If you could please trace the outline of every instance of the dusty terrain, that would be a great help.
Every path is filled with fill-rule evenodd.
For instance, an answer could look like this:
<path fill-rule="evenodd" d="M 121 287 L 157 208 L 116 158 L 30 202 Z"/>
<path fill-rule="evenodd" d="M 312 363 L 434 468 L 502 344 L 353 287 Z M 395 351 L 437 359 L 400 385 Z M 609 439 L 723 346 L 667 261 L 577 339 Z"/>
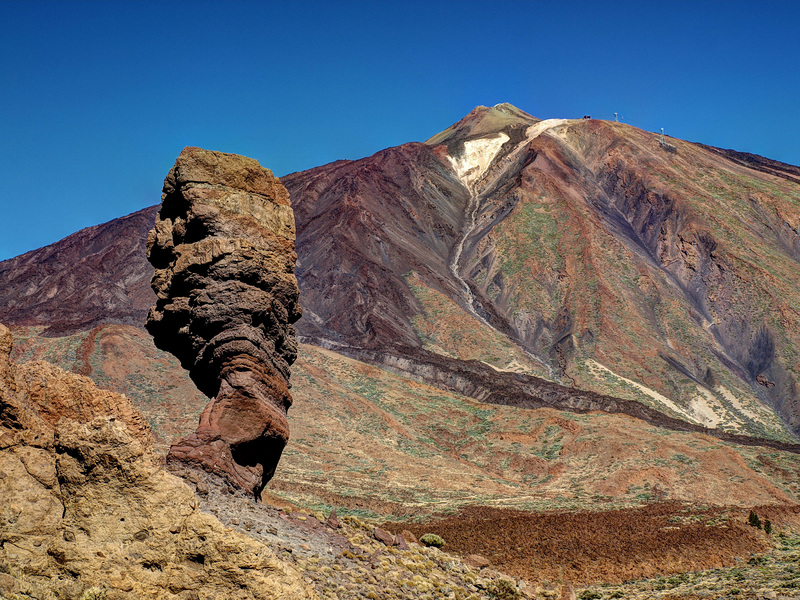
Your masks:
<path fill-rule="evenodd" d="M 661 499 L 744 506 L 756 504 L 796 503 L 800 492 L 800 455 L 762 446 L 741 446 L 696 433 L 667 430 L 624 415 L 563 413 L 549 408 L 532 410 L 477 402 L 313 346 L 302 345 L 292 376 L 294 404 L 289 412 L 293 435 L 269 489 L 296 504 L 326 511 L 336 506 L 345 514 L 406 517 L 431 515 L 444 508 L 457 509 L 474 503 L 532 509 L 620 507 Z M 205 401 L 172 356 L 156 349 L 145 333 L 135 328 L 109 324 L 95 332 L 66 338 L 42 338 L 29 328 L 14 328 L 18 341 L 14 355 L 17 360 L 46 358 L 67 369 L 75 368 L 75 348 L 93 348 L 78 364 L 92 366 L 91 377 L 129 395 L 153 427 L 156 446 L 163 454 L 174 439 L 192 432 Z"/>
<path fill-rule="evenodd" d="M 768 549 L 770 544 L 765 533 L 747 525 L 748 510 L 739 509 L 703 508 L 677 503 L 659 503 L 637 508 L 597 512 L 547 512 L 538 514 L 483 507 L 470 507 L 443 520 L 386 527 L 391 530 L 406 528 L 419 536 L 427 532 L 436 533 L 447 541 L 446 550 L 464 556 L 474 554 L 483 555 L 499 570 L 516 576 L 539 581 L 568 581 L 578 585 L 614 583 L 732 566 Z M 800 522 L 800 511 L 795 506 L 788 517 L 774 527 L 797 526 Z"/>

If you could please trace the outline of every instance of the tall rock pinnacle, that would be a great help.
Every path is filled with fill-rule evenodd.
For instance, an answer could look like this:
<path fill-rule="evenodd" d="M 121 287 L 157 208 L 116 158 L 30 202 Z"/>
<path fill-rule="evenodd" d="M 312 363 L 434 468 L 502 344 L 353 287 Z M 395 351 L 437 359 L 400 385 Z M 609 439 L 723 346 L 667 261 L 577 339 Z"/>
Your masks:
<path fill-rule="evenodd" d="M 290 366 L 298 353 L 293 324 L 301 315 L 295 274 L 295 224 L 288 193 L 278 179 L 251 158 L 188 147 L 183 150 L 164 181 L 161 209 L 147 241 L 148 258 L 156 269 L 151 284 L 158 298 L 148 317 L 147 327 L 158 347 L 177 356 L 199 389 L 213 399 L 202 413 L 197 432 L 172 446 L 167 461 L 201 467 L 258 496 L 272 476 L 290 434 L 286 414 L 292 401 L 289 391 Z"/>

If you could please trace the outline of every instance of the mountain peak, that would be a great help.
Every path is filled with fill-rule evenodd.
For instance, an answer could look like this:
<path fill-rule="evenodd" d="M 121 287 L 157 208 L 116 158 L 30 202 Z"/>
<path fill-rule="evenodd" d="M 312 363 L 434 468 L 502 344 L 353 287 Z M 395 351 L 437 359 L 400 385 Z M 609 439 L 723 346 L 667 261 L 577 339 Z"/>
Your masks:
<path fill-rule="evenodd" d="M 430 145 L 437 145 L 452 140 L 484 136 L 519 127 L 527 127 L 540 121 L 536 118 L 508 103 L 501 103 L 491 107 L 481 106 L 476 107 L 462 119 L 445 130 L 428 139 L 426 143 Z"/>

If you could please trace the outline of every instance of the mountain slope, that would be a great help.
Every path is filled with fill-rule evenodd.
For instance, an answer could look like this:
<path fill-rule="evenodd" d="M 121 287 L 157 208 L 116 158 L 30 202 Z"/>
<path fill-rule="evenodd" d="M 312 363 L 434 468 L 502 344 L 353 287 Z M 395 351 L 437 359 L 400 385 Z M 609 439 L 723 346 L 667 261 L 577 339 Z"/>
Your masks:
<path fill-rule="evenodd" d="M 668 574 L 728 565 L 708 587 L 714 597 L 796 586 L 792 573 L 800 484 L 800 454 L 789 429 L 797 430 L 796 292 L 798 169 L 766 159 L 659 137 L 624 125 L 587 120 L 537 119 L 507 104 L 477 109 L 426 143 L 405 144 L 357 161 L 342 161 L 285 177 L 298 221 L 298 280 L 305 316 L 298 324 L 303 341 L 293 372 L 292 436 L 266 496 L 273 503 L 405 521 L 466 509 L 455 517 L 415 529 L 445 533 L 450 549 L 489 556 L 493 567 L 540 582 L 547 598 L 573 584 L 665 575 L 658 583 L 638 582 L 642 595 L 606 588 L 585 596 L 668 597 L 679 579 Z M 128 395 L 150 424 L 158 451 L 192 431 L 205 400 L 175 358 L 157 349 L 142 328 L 145 312 L 154 302 L 143 242 L 158 207 L 152 207 L 0 264 L 0 321 L 13 324 L 16 361 L 46 359 Z M 434 569 L 407 562 L 401 550 L 387 549 L 359 523 L 352 553 L 315 545 L 305 534 L 322 523 L 308 514 L 276 514 L 267 528 L 262 507 L 193 480 L 204 507 L 249 537 L 280 544 L 320 591 L 338 590 L 342 597 L 379 585 L 402 598 L 450 584 Z M 754 582 L 743 585 L 741 560 L 770 546 L 771 538 L 745 524 L 752 505 L 782 533 L 781 573 L 753 564 Z M 494 597 L 503 589 L 461 569 L 476 595 Z M 687 594 L 696 592 L 706 575 L 698 573 L 680 579 Z M 285 536 L 288 522 L 303 536 Z"/>
<path fill-rule="evenodd" d="M 702 432 L 668 429 L 625 414 L 561 412 L 548 407 L 532 408 L 486 404 L 305 343 L 292 370 L 294 404 L 289 414 L 293 434 L 268 490 L 299 505 L 370 515 L 421 516 L 474 504 L 539 510 L 619 507 L 665 499 L 713 505 L 796 504 L 800 493 L 800 455 L 764 445 L 744 445 L 716 439 Z M 61 338 L 35 336 L 35 328 L 14 327 L 16 358 L 27 361 L 44 359 L 71 369 L 68 341 L 84 349 L 90 376 L 107 388 L 123 390 L 152 425 L 156 449 L 165 452 L 170 442 L 194 431 L 204 400 L 193 388 L 190 378 L 173 357 L 155 347 L 141 330 L 125 325 L 103 325 L 92 331 Z"/>
<path fill-rule="evenodd" d="M 592 120 L 537 120 L 507 104 L 480 108 L 425 144 L 407 144 L 359 161 L 336 163 L 283 178 L 293 197 L 298 225 L 299 276 L 308 317 L 298 327 L 305 340 L 334 347 L 338 344 L 406 355 L 421 347 L 458 358 L 480 358 L 500 368 L 547 376 L 574 386 L 633 399 L 690 422 L 752 434 L 785 437 L 788 430 L 770 414 L 775 411 L 794 435 L 800 426 L 797 393 L 800 299 L 795 291 L 800 239 L 793 227 L 800 213 L 800 188 L 789 165 L 741 157 L 677 140 L 667 140 L 626 125 Z"/>
<path fill-rule="evenodd" d="M 107 223 L 84 229 L 56 243 L 5 261 L 0 262 L 0 321 L 7 323 L 47 326 L 47 335 L 62 335 L 91 328 L 100 323 L 108 322 L 142 325 L 155 298 L 149 283 L 153 271 L 142 252 L 148 231 L 153 227 L 157 207 L 150 207 Z"/>
<path fill-rule="evenodd" d="M 797 221 L 800 199 L 793 166 L 656 136 L 625 125 L 589 120 L 537 119 L 509 105 L 479 108 L 429 141 L 390 148 L 360 161 L 341 161 L 282 178 L 291 193 L 298 227 L 298 276 L 304 315 L 297 328 L 302 340 L 486 402 L 577 411 L 620 412 L 671 428 L 791 440 L 799 418 L 796 404 L 797 348 L 796 235 L 787 224 Z M 91 341 L 68 343 L 63 358 L 82 373 L 99 372 L 87 359 L 97 339 L 109 339 L 103 323 L 137 323 L 154 299 L 147 285 L 151 272 L 144 259 L 144 236 L 155 207 L 114 222 L 88 229 L 44 249 L 1 263 L 0 321 L 47 327 L 45 334 L 86 331 L 100 324 Z M 147 392 L 166 399 L 159 420 L 192 419 L 180 406 L 179 387 Z M 139 389 L 142 375 L 126 367 L 126 390 Z M 120 366 L 124 361 L 102 359 L 99 363 Z M 141 349 L 140 340 L 122 345 Z M 46 260 L 46 273 L 36 266 Z"/>

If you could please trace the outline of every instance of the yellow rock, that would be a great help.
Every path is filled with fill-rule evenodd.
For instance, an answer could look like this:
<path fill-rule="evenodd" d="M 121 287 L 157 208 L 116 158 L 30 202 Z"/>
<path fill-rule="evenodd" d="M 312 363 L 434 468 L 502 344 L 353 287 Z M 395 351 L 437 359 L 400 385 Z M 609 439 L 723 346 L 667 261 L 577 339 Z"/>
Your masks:
<path fill-rule="evenodd" d="M 150 448 L 149 429 L 125 396 L 97 389 L 89 380 L 69 374 L 46 363 L 33 363 L 20 368 L 9 361 L 11 339 L 7 329 L 0 325 L 0 440 L 14 440 L 14 444 L 0 445 L 0 560 L 10 571 L 3 579 L 3 591 L 28 593 L 38 598 L 79 597 L 96 592 L 111 600 L 135 597 L 155 599 L 181 597 L 208 598 L 301 600 L 317 598 L 292 566 L 278 559 L 270 547 L 223 526 L 215 517 L 200 511 L 193 492 L 182 480 L 164 471 Z M 104 409 L 88 422 L 57 415 L 83 416 Z M 36 409 L 46 400 L 45 417 Z"/>

